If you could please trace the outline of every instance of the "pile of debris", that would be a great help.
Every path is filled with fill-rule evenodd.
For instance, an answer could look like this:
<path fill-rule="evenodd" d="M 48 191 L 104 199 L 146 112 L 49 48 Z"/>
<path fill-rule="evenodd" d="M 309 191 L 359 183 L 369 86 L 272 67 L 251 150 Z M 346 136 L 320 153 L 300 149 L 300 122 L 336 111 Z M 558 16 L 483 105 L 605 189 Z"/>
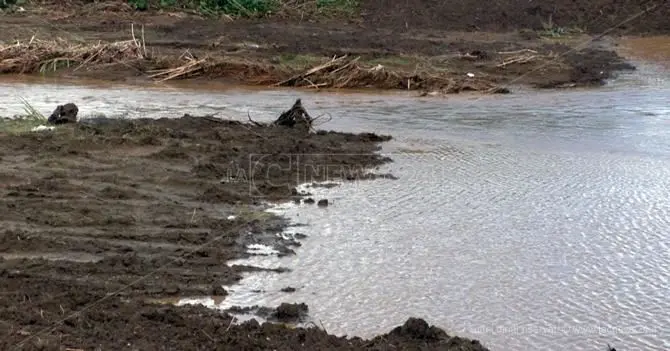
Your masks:
<path fill-rule="evenodd" d="M 253 120 L 248 116 L 249 121 L 253 124 L 259 127 L 273 127 L 277 126 L 282 127 L 295 128 L 309 132 L 313 130 L 315 122 L 321 118 L 321 116 L 315 117 L 310 116 L 310 115 L 303 106 L 300 98 L 298 98 L 290 109 L 281 113 L 279 117 L 276 120 L 269 124 L 260 123 Z"/>

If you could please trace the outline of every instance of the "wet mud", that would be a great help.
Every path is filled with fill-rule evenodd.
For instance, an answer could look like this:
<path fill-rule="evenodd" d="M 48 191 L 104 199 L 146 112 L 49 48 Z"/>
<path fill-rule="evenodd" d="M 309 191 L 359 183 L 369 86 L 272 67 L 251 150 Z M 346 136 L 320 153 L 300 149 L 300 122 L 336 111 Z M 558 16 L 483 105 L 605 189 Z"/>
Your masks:
<path fill-rule="evenodd" d="M 311 133 L 296 128 L 270 127 L 189 115 L 179 118 L 151 120 L 83 120 L 78 123 L 61 125 L 51 132 L 0 133 L 0 292 L 0 349 L 10 350 L 116 349 L 123 346 L 134 350 L 155 349 L 256 349 L 296 350 L 330 347 L 337 349 L 383 348 L 394 343 L 400 347 L 441 345 L 451 339 L 425 341 L 413 338 L 367 341 L 335 337 L 318 328 L 298 329 L 252 321 L 239 326 L 231 315 L 199 306 L 177 306 L 160 301 L 196 296 L 212 296 L 223 300 L 228 292 L 221 286 L 236 283 L 244 272 L 256 271 L 261 268 L 225 264 L 229 260 L 249 256 L 248 244 L 268 245 L 287 255 L 296 241 L 276 236 L 287 224 L 284 219 L 263 211 L 267 202 L 288 201 L 296 197 L 295 187 L 301 182 L 321 182 L 361 175 L 389 160 L 375 153 L 388 137 L 369 134 Z M 308 312 L 306 306 L 286 304 L 271 314 L 278 320 L 301 318 Z"/>
<path fill-rule="evenodd" d="M 29 42 L 31 38 L 52 39 L 54 32 L 69 43 L 121 43 L 131 39 L 130 24 L 144 28 L 142 46 L 146 45 L 146 50 L 125 47 L 104 51 L 96 46 L 83 55 L 78 45 L 75 52 L 68 52 L 68 45 L 60 43 L 56 50 L 50 45 L 40 49 L 5 50 L 0 59 L 0 71 L 4 73 L 35 73 L 39 70 L 63 76 L 129 81 L 176 79 L 215 80 L 238 84 L 298 86 L 310 89 L 335 88 L 367 88 L 413 90 L 425 93 L 456 93 L 474 91 L 487 93 L 508 92 L 507 86 L 523 84 L 541 88 L 601 85 L 622 70 L 630 69 L 615 52 L 616 37 L 597 37 L 604 29 L 613 29 L 608 35 L 629 34 L 657 34 L 670 32 L 666 19 L 670 12 L 668 3 L 651 3 L 649 7 L 606 0 L 579 5 L 570 0 L 546 5 L 515 1 L 496 2 L 496 12 L 476 1 L 445 1 L 416 0 L 392 5 L 387 1 L 361 1 L 360 14 L 349 18 L 304 19 L 304 14 L 283 14 L 281 18 L 229 21 L 206 18 L 189 12 L 169 11 L 130 12 L 127 7 L 106 7 L 104 11 L 91 11 L 91 4 L 73 4 L 66 9 L 46 2 L 36 7 L 26 6 L 26 12 L 3 14 L 0 28 L 8 39 Z M 324 68 L 305 77 L 300 75 L 345 54 L 348 58 L 330 72 Z M 42 67 L 55 58 L 68 58 L 72 61 L 67 67 L 60 65 L 56 73 Z M 618 27 L 619 23 L 642 12 L 640 16 Z M 23 63 L 28 57 L 39 57 L 34 63 Z"/>
<path fill-rule="evenodd" d="M 663 1 L 634 1 L 600 0 L 585 1 L 563 0 L 548 2 L 540 2 L 521 0 L 502 0 L 484 4 L 473 0 L 407 0 L 397 4 L 392 0 L 368 0 L 361 2 L 364 21 L 371 26 L 421 28 L 448 28 L 452 30 L 471 31 L 488 31 L 495 32 L 528 29 L 541 31 L 548 29 L 577 29 L 594 35 L 609 31 L 619 34 L 670 34 L 670 28 L 667 19 L 670 14 L 670 3 Z"/>

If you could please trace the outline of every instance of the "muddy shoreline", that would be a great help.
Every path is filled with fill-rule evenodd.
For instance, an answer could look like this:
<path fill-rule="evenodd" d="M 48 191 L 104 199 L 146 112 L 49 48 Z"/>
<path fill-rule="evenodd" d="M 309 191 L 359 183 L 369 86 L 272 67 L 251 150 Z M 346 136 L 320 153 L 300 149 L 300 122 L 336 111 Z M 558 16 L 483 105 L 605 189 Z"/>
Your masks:
<path fill-rule="evenodd" d="M 443 19 L 424 15 L 425 23 L 401 20 L 406 6 L 425 7 L 418 3 L 402 5 L 398 12 L 386 17 L 372 14 L 385 12 L 383 2 L 363 1 L 361 13 L 353 18 L 305 19 L 295 17 L 227 20 L 207 18 L 190 12 L 165 10 L 133 11 L 126 6 L 107 6 L 99 11 L 100 4 L 74 4 L 65 10 L 48 2 L 41 5 L 26 6 L 24 12 L 0 14 L 0 30 L 6 33 L 0 58 L 0 72 L 7 74 L 39 74 L 72 78 L 82 77 L 113 81 L 138 82 L 174 80 L 215 81 L 244 85 L 301 87 L 309 89 L 381 89 L 414 91 L 417 96 L 451 94 L 471 91 L 488 94 L 509 92 L 511 87 L 522 85 L 538 88 L 564 88 L 600 86 L 619 72 L 634 69 L 615 51 L 619 34 L 643 35 L 669 32 L 658 22 L 634 21 L 602 38 L 598 26 L 586 26 L 582 9 L 569 6 L 560 7 L 559 15 L 547 24 L 548 9 L 517 9 L 518 23 L 514 26 L 494 16 L 489 21 L 505 25 L 467 25 L 468 15 L 456 21 L 452 12 L 460 9 L 439 7 L 435 10 L 451 14 Z M 608 20 L 630 17 L 632 9 L 614 7 Z M 667 11 L 667 5 L 653 9 L 645 18 L 656 18 Z M 591 22 L 601 25 L 602 19 L 593 18 Z"/>
<path fill-rule="evenodd" d="M 199 306 L 178 306 L 155 303 L 189 297 L 225 298 L 226 292 L 221 286 L 235 283 L 243 272 L 259 270 L 254 267 L 226 265 L 229 260 L 248 256 L 248 244 L 264 244 L 290 256 L 299 239 L 277 237 L 287 224 L 286 220 L 263 211 L 270 203 L 299 200 L 309 194 L 296 194 L 297 183 L 335 179 L 354 180 L 369 179 L 370 169 L 391 161 L 375 153 L 389 137 L 366 133 L 358 135 L 323 131 L 309 134 L 296 128 L 258 126 L 208 117 L 186 117 L 154 120 L 83 120 L 75 125 L 64 125 L 51 132 L 0 133 L 0 205 L 2 209 L 0 241 L 1 348 L 29 350 L 114 349 L 126 344 L 131 349 L 210 349 L 310 349 L 326 347 L 336 349 L 381 349 L 394 345 L 401 348 L 424 346 L 433 349 L 447 349 L 486 350 L 479 343 L 446 335 L 442 330 L 427 327 L 423 321 L 409 320 L 406 326 L 372 340 L 350 339 L 329 335 L 319 328 L 294 328 L 281 324 L 233 323 L 233 316 Z M 290 312 L 277 315 L 290 318 Z"/>

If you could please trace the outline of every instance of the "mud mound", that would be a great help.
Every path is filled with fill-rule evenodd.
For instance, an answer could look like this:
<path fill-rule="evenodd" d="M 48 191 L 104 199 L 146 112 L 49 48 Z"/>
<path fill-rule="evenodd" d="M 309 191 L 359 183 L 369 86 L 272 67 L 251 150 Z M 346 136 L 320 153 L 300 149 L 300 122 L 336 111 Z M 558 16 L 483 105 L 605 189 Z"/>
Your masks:
<path fill-rule="evenodd" d="M 200 307 L 173 305 L 182 297 L 209 297 L 218 301 L 228 294 L 222 286 L 239 281 L 241 273 L 262 269 L 225 265 L 228 260 L 247 256 L 247 243 L 269 244 L 285 255 L 296 241 L 277 239 L 276 234 L 288 224 L 280 218 L 232 203 L 253 203 L 267 198 L 285 200 L 296 194 L 295 187 L 299 182 L 323 182 L 341 173 L 365 175 L 365 167 L 390 161 L 374 152 L 387 137 L 370 134 L 349 134 L 332 132 L 310 133 L 294 128 L 248 124 L 205 117 L 186 116 L 182 118 L 151 120 L 96 120 L 62 125 L 51 133 L 0 134 L 0 154 L 11 155 L 0 160 L 0 179 L 22 180 L 0 188 L 0 250 L 0 350 L 17 347 L 22 350 L 117 349 L 121 346 L 141 350 L 163 349 L 166 345 L 179 350 L 199 349 L 236 350 L 353 350 L 368 349 L 485 350 L 469 340 L 457 341 L 415 319 L 396 331 L 371 341 L 333 336 L 318 328 L 291 328 L 281 325 L 250 322 L 237 326 L 230 315 Z M 300 320 L 308 311 L 305 304 L 284 304 L 271 311 L 267 318 L 285 321 Z"/>
<path fill-rule="evenodd" d="M 278 320 L 283 321 L 298 321 L 303 318 L 308 311 L 308 306 L 303 303 L 299 304 L 295 303 L 294 304 L 286 303 L 281 303 L 276 309 L 272 316 Z"/>
<path fill-rule="evenodd" d="M 642 1 L 597 0 L 589 1 L 560 0 L 551 2 L 518 0 L 503 0 L 485 3 L 477 0 L 410 0 L 401 2 L 390 0 L 361 0 L 364 21 L 369 27 L 378 26 L 402 29 L 425 29 L 483 31 L 508 31 L 528 28 L 540 30 L 551 24 L 556 27 L 571 28 L 578 28 L 594 33 L 599 33 L 615 26 L 629 18 L 652 6 L 657 7 L 644 15 L 620 27 L 620 31 L 627 31 L 631 33 L 670 33 L 670 3 L 662 0 Z"/>
<path fill-rule="evenodd" d="M 81 291 L 68 293 L 68 301 L 59 304 L 60 297 L 57 291 L 44 285 L 45 289 L 40 295 L 29 293 L 4 295 L 0 305 L 3 310 L 3 318 L 22 322 L 22 327 L 16 329 L 4 328 L 0 331 L 0 349 L 7 350 L 19 346 L 19 350 L 70 350 L 117 349 L 121 345 L 140 350 L 164 349 L 166 344 L 176 350 L 191 350 L 195 344 L 199 350 L 277 350 L 285 351 L 302 350 L 444 350 L 487 351 L 477 341 L 452 338 L 431 339 L 418 336 L 406 336 L 398 337 L 392 332 L 370 340 L 333 336 L 318 328 L 291 328 L 281 324 L 261 323 L 253 320 L 240 324 L 233 324 L 232 316 L 200 306 L 186 306 L 180 307 L 155 305 L 137 301 L 125 301 L 115 297 L 99 300 L 103 295 L 94 295 Z M 96 305 L 58 324 L 63 315 L 67 315 L 92 303 Z M 12 272 L 0 271 L 0 277 L 11 276 Z M 13 304 L 32 307 L 30 308 L 9 307 Z"/>

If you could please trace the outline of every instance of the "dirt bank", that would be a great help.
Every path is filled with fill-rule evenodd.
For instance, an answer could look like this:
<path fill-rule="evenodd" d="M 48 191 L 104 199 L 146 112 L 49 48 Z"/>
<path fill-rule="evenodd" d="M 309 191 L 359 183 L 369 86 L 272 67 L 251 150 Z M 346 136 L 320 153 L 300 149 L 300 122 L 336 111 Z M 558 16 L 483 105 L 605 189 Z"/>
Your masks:
<path fill-rule="evenodd" d="M 424 28 L 435 28 L 465 31 L 483 31 L 500 32 L 527 29 L 539 31 L 550 30 L 558 31 L 574 29 L 592 34 L 599 34 L 606 31 L 621 34 L 670 34 L 670 25 L 667 20 L 670 15 L 670 3 L 662 0 L 638 1 L 602 0 L 559 0 L 555 1 L 501 0 L 485 3 L 474 0 L 407 0 L 400 2 L 389 0 L 365 0 L 361 2 L 364 22 L 370 26 Z"/>
<path fill-rule="evenodd" d="M 240 273 L 258 268 L 225 265 L 226 260 L 247 256 L 246 244 L 259 243 L 272 246 L 290 255 L 293 242 L 276 237 L 286 222 L 261 210 L 265 201 L 287 201 L 296 196 L 294 186 L 305 181 L 364 177 L 369 168 L 391 161 L 374 153 L 387 137 L 364 133 L 359 135 L 330 132 L 311 133 L 282 127 L 271 128 L 216 119 L 185 116 L 179 119 L 82 121 L 77 125 L 64 125 L 51 132 L 0 133 L 0 325 L 0 348 L 7 350 L 14 346 L 24 350 L 115 349 L 126 346 L 133 350 L 162 349 L 272 349 L 285 350 L 326 348 L 345 349 L 427 346 L 444 350 L 444 345 L 463 346 L 468 350 L 484 350 L 481 346 L 415 325 L 407 333 L 395 332 L 371 341 L 341 339 L 318 329 L 291 329 L 279 325 L 231 324 L 231 316 L 199 307 L 180 307 L 150 303 L 188 297 L 211 296 L 221 300 L 227 293 L 220 285 L 237 282 Z"/>
<path fill-rule="evenodd" d="M 347 18 L 306 18 L 298 14 L 258 19 L 211 19 L 192 12 L 163 10 L 135 11 L 119 2 L 74 4 L 66 8 L 44 5 L 27 6 L 25 12 L 3 14 L 0 26 L 6 40 L 0 55 L 0 73 L 40 73 L 119 80 L 215 79 L 237 84 L 299 86 L 313 89 L 332 88 L 370 88 L 416 90 L 418 94 L 428 92 L 455 93 L 472 90 L 484 93 L 505 92 L 506 87 L 523 84 L 544 88 L 600 85 L 622 69 L 631 69 L 612 50 L 615 40 L 607 37 L 592 41 L 594 32 L 641 9 L 641 5 L 607 5 L 602 1 L 579 7 L 565 0 L 553 5 L 531 5 L 526 1 L 504 1 L 495 3 L 502 11 L 496 12 L 476 1 L 441 2 L 417 0 L 394 5 L 391 12 L 388 1 L 362 1 L 360 12 Z M 666 32 L 667 4 L 661 3 L 639 19 L 626 24 L 627 33 Z M 135 41 L 131 41 L 131 24 L 135 25 Z M 347 55 L 334 64 L 331 59 Z M 22 40 L 17 47 L 12 39 Z"/>

